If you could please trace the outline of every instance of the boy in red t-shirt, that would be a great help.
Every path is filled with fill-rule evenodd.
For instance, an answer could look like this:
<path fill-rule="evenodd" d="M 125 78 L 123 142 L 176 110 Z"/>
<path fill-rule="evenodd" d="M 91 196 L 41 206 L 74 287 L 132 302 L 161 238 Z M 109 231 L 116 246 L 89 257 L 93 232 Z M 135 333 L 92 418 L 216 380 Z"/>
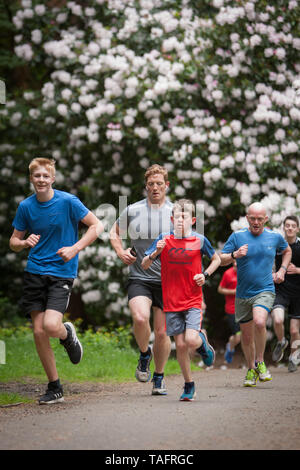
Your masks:
<path fill-rule="evenodd" d="M 235 259 L 233 262 L 233 266 L 225 271 L 223 275 L 220 283 L 218 289 L 219 293 L 225 296 L 225 308 L 226 318 L 230 329 L 231 335 L 227 344 L 226 345 L 225 355 L 225 359 L 227 363 L 231 363 L 233 359 L 235 348 L 240 342 L 240 329 L 239 324 L 235 322 L 235 298 L 237 282 L 237 265 Z"/>
<path fill-rule="evenodd" d="M 166 317 L 167 336 L 173 336 L 175 341 L 178 361 L 180 365 L 185 382 L 184 391 L 180 398 L 181 401 L 192 401 L 195 397 L 195 385 L 192 380 L 189 349 L 196 350 L 202 357 L 204 363 L 209 366 L 213 364 L 215 357 L 215 353 L 212 347 L 208 342 L 206 335 L 201 329 L 202 315 L 202 303 L 203 299 L 202 288 L 206 280 L 220 265 L 219 255 L 215 252 L 207 238 L 192 230 L 192 226 L 196 221 L 194 204 L 190 200 L 182 199 L 174 203 L 171 220 L 174 226 L 174 232 L 162 233 L 145 252 L 145 256 L 142 262 L 142 267 L 147 270 L 156 257 L 160 255 L 161 265 L 161 276 L 163 296 L 163 306 Z M 207 255 L 212 261 L 204 273 L 202 267 L 202 255 Z"/>

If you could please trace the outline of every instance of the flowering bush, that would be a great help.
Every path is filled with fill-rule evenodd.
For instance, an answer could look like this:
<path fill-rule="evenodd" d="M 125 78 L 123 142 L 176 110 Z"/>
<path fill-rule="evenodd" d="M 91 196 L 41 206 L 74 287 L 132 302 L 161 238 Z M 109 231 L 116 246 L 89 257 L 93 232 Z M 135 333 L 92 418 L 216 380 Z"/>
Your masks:
<path fill-rule="evenodd" d="M 29 191 L 27 180 L 27 164 L 33 156 L 43 155 L 55 158 L 57 162 L 56 187 L 70 191 L 78 195 L 92 210 L 106 202 L 118 208 L 118 196 L 127 197 L 130 203 L 142 198 L 143 174 L 148 165 L 156 162 L 165 164 L 170 173 L 171 198 L 185 196 L 203 204 L 205 209 L 205 233 L 215 246 L 221 246 L 233 228 L 238 225 L 247 205 L 254 200 L 264 199 L 270 212 L 272 226 L 278 227 L 287 211 L 299 212 L 299 198 L 297 192 L 299 180 L 297 155 L 299 151 L 300 92 L 299 38 L 297 31 L 299 8 L 297 1 L 234 0 L 218 0 L 198 2 L 191 0 L 103 0 L 50 2 L 47 7 L 38 0 L 11 1 L 15 61 L 26 71 L 21 88 L 7 82 L 8 100 L 1 112 L 2 126 L 5 130 L 5 138 L 0 147 L 1 177 L 7 188 L 1 192 L 2 266 L 7 273 L 7 286 L 14 280 L 13 294 L 21 270 L 20 257 L 7 252 L 8 226 L 19 202 Z M 106 238 L 82 253 L 77 288 L 81 290 L 86 307 L 94 315 L 101 312 L 102 318 L 119 318 L 128 314 L 124 284 L 126 269 L 120 264 Z"/>

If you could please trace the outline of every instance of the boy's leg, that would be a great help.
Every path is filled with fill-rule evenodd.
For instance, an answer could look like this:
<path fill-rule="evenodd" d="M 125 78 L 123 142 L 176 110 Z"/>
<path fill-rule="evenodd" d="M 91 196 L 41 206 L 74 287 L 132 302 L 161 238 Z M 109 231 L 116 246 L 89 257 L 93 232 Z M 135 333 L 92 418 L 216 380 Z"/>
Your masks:
<path fill-rule="evenodd" d="M 166 322 L 165 313 L 161 309 L 157 307 L 153 307 L 154 315 L 153 319 L 154 337 L 153 352 L 155 367 L 155 372 L 161 374 L 164 372 L 164 368 L 169 356 L 171 348 L 171 344 L 170 337 L 166 333 Z"/>
<path fill-rule="evenodd" d="M 56 367 L 56 363 L 53 351 L 49 340 L 49 336 L 44 329 L 43 325 L 44 321 L 45 312 L 32 311 L 31 316 L 33 324 L 33 333 L 37 351 L 42 364 L 48 378 L 49 382 L 52 382 L 58 380 L 58 375 Z"/>
<path fill-rule="evenodd" d="M 278 341 L 281 343 L 284 337 L 284 315 L 285 311 L 283 307 L 277 307 L 272 310 L 273 327 Z"/>
<path fill-rule="evenodd" d="M 177 359 L 181 369 L 184 379 L 186 383 L 192 382 L 191 366 L 190 361 L 189 348 L 185 340 L 185 333 L 182 333 L 173 337 L 176 345 L 176 353 Z"/>
<path fill-rule="evenodd" d="M 300 319 L 292 318 L 290 320 L 290 332 L 291 342 L 290 340 L 291 348 L 291 354 L 292 354 L 299 348 L 300 342 L 300 330 L 299 332 L 300 324 Z"/>

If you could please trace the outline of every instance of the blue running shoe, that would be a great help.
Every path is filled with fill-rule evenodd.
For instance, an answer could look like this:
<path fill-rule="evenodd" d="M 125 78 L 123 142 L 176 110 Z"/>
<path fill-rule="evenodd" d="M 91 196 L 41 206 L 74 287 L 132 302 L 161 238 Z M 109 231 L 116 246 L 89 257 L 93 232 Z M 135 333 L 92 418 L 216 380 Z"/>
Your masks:
<path fill-rule="evenodd" d="M 210 366 L 214 363 L 215 359 L 215 352 L 213 348 L 208 342 L 206 334 L 200 330 L 199 335 L 204 343 L 195 351 L 202 357 L 202 359 L 205 365 L 209 367 Z"/>
<path fill-rule="evenodd" d="M 152 351 L 150 348 L 148 356 L 142 356 L 142 353 L 140 356 L 137 368 L 136 367 L 135 375 L 136 379 L 141 382 L 146 382 L 150 381 L 151 378 L 150 363 L 152 359 Z"/>
<path fill-rule="evenodd" d="M 167 395 L 167 391 L 165 381 L 163 376 L 154 374 L 153 377 L 152 382 L 153 384 L 152 395 Z"/>
<path fill-rule="evenodd" d="M 227 342 L 224 358 L 225 356 L 225 360 L 228 364 L 232 363 L 233 358 L 235 350 L 231 350 L 230 348 L 230 344 L 228 343 Z"/>
<path fill-rule="evenodd" d="M 196 395 L 194 382 L 189 382 L 191 383 L 185 383 L 184 387 L 184 391 L 180 397 L 180 401 L 194 401 Z"/>

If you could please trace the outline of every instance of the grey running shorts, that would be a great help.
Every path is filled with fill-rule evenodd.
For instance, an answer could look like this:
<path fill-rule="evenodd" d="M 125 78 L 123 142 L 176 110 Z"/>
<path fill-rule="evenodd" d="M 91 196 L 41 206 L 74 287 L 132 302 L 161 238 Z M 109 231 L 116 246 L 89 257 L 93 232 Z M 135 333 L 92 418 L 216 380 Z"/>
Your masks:
<path fill-rule="evenodd" d="M 269 314 L 273 307 L 275 297 L 275 293 L 269 291 L 265 291 L 267 292 L 262 292 L 252 297 L 248 298 L 235 298 L 235 321 L 241 323 L 245 323 L 249 321 L 253 320 L 253 307 L 261 307 L 265 309 Z"/>
<path fill-rule="evenodd" d="M 166 327 L 168 336 L 174 336 L 178 335 L 182 333 L 187 329 L 193 329 L 200 332 L 202 321 L 202 310 L 197 308 L 191 308 L 185 311 L 175 312 L 166 312 Z"/>

